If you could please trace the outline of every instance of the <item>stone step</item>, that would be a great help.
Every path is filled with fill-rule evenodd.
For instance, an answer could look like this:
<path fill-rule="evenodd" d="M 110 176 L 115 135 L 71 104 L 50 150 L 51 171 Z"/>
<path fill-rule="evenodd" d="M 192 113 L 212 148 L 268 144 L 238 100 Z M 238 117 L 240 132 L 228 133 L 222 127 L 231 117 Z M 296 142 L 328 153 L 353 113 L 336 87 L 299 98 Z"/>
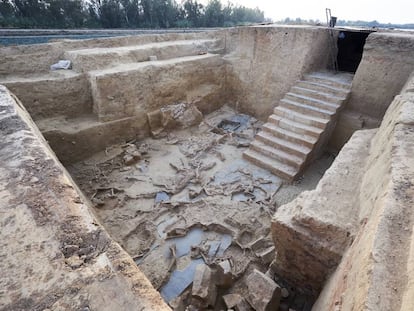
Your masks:
<path fill-rule="evenodd" d="M 220 47 L 220 41 L 211 39 L 201 39 L 199 40 L 189 40 L 171 41 L 157 42 L 139 45 L 115 47 L 111 48 L 98 48 L 74 50 L 65 52 L 64 57 L 72 61 L 72 67 L 75 71 L 84 72 L 106 68 L 124 63 L 132 63 L 149 61 L 149 56 L 156 56 L 158 60 L 162 60 L 206 53 L 210 51 L 217 51 Z"/>
<path fill-rule="evenodd" d="M 224 83 L 225 69 L 224 62 L 220 55 L 212 54 L 205 54 L 164 60 L 125 64 L 101 70 L 91 71 L 89 73 L 94 103 L 94 111 L 98 114 L 100 121 L 108 121 L 140 114 L 146 120 L 146 112 L 158 109 L 165 105 L 180 101 L 191 100 L 192 93 L 200 95 L 200 88 L 207 87 L 202 97 L 197 96 L 197 105 L 203 105 L 203 109 L 199 108 L 204 113 L 217 109 L 224 95 Z"/>
<path fill-rule="evenodd" d="M 275 136 L 293 143 L 311 148 L 313 148 L 317 141 L 317 138 L 307 135 L 303 135 L 295 133 L 289 130 L 283 129 L 278 126 L 271 123 L 267 123 L 263 125 L 263 131 L 265 131 Z"/>
<path fill-rule="evenodd" d="M 305 164 L 312 160 L 314 149 L 318 152 L 326 143 L 332 130 L 331 121 L 349 96 L 353 75 L 347 73 L 325 72 L 316 72 L 306 75 L 302 80 L 297 82 L 274 109 L 273 114 L 269 116 L 268 121 L 262 127 L 262 131 L 256 134 L 254 141 L 250 145 L 249 150 L 245 152 L 244 157 L 259 166 L 268 170 L 285 179 L 292 180 L 303 170 Z"/>
<path fill-rule="evenodd" d="M 340 74 L 335 75 L 335 74 L 313 73 L 312 74 L 308 74 L 304 76 L 304 80 L 318 83 L 341 89 L 348 90 L 351 88 L 352 78 L 350 82 L 348 78 L 349 77 L 348 75 Z"/>
<path fill-rule="evenodd" d="M 276 160 L 272 158 L 250 149 L 248 149 L 243 153 L 243 157 L 258 166 L 268 170 L 274 174 L 283 178 L 287 180 L 291 181 L 297 176 L 298 172 L 295 168 L 283 163 Z"/>
<path fill-rule="evenodd" d="M 329 121 L 329 120 L 303 114 L 295 111 L 291 109 L 284 107 L 278 106 L 273 110 L 274 114 L 294 121 L 300 123 L 322 129 L 324 129 Z"/>
<path fill-rule="evenodd" d="M 294 155 L 304 160 L 305 160 L 308 155 L 312 149 L 306 146 L 297 144 L 275 136 L 270 133 L 266 131 L 260 131 L 255 137 L 256 140 L 261 141 L 266 144 L 273 147 Z"/>
<path fill-rule="evenodd" d="M 323 131 L 324 130 L 316 127 L 310 126 L 309 126 L 305 124 L 296 122 L 280 116 L 276 115 L 271 115 L 268 120 L 268 122 L 275 124 L 284 129 L 290 130 L 294 132 L 299 134 L 303 134 L 311 136 L 318 138 Z"/>
<path fill-rule="evenodd" d="M 328 90 L 324 91 L 318 91 L 306 88 L 300 87 L 296 85 L 292 87 L 290 92 L 293 93 L 313 98 L 332 103 L 342 103 L 346 98 L 346 96 L 340 97 L 336 95 L 329 92 Z"/>
<path fill-rule="evenodd" d="M 297 111 L 304 114 L 326 119 L 330 119 L 333 114 L 334 116 L 335 112 L 315 107 L 311 106 L 287 99 L 283 98 L 280 102 L 280 106 L 292 109 L 292 110 Z"/>
<path fill-rule="evenodd" d="M 327 85 L 319 83 L 309 81 L 305 81 L 301 80 L 296 83 L 296 86 L 316 91 L 319 91 L 327 93 L 332 94 L 339 97 L 347 97 L 348 93 L 350 92 L 346 90 L 341 88 L 337 88 Z"/>
<path fill-rule="evenodd" d="M 342 102 L 342 100 L 333 101 L 329 102 L 303 95 L 294 93 L 295 92 L 290 92 L 285 95 L 285 99 L 289 99 L 289 100 L 318 108 L 335 112 L 339 109 Z"/>
<path fill-rule="evenodd" d="M 259 141 L 253 141 L 250 146 L 251 149 L 265 155 L 270 157 L 273 159 L 275 159 L 280 162 L 296 168 L 298 170 L 300 169 L 303 163 L 303 159 L 300 158 L 296 156 L 267 145 Z"/>
<path fill-rule="evenodd" d="M 41 74 L 17 76 L 9 76 L 0 80 L 0 84 L 4 85 L 16 95 L 23 104 L 35 121 L 41 119 L 63 115 L 70 117 L 74 117 L 85 114 L 92 113 L 92 97 L 88 81 L 86 75 L 77 73 L 70 70 L 51 71 L 46 74 Z"/>

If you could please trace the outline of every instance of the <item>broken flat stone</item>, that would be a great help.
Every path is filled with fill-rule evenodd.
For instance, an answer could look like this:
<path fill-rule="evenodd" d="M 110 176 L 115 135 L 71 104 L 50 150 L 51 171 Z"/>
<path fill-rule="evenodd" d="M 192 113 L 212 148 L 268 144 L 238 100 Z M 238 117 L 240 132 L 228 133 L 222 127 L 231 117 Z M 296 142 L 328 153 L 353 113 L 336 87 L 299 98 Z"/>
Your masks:
<path fill-rule="evenodd" d="M 192 293 L 193 298 L 196 298 L 198 302 L 206 306 L 213 306 L 215 303 L 217 294 L 216 287 L 213 281 L 213 272 L 206 264 L 201 264 L 196 267 L 196 269 L 193 282 Z"/>
<path fill-rule="evenodd" d="M 261 272 L 255 269 L 246 279 L 246 284 L 248 288 L 249 294 L 247 299 L 249 303 L 255 310 L 260 311 L 265 311 L 278 310 L 279 305 L 281 297 L 281 288 L 271 279 Z"/>
<path fill-rule="evenodd" d="M 260 258 L 262 262 L 262 263 L 266 265 L 271 263 L 275 258 L 275 247 L 273 246 L 270 247 L 265 249 L 258 252 L 256 252 L 256 256 Z"/>
<path fill-rule="evenodd" d="M 241 301 L 243 299 L 240 295 L 236 294 L 228 294 L 223 296 L 223 299 L 225 303 L 227 308 L 230 309 L 235 307 L 237 303 Z"/>
<path fill-rule="evenodd" d="M 220 262 L 217 267 L 217 273 L 216 277 L 217 281 L 217 285 L 223 287 L 228 288 L 232 286 L 233 282 L 233 277 L 231 264 L 229 260 L 227 260 Z"/>
<path fill-rule="evenodd" d="M 237 294 L 229 294 L 222 297 L 225 303 L 227 308 L 230 309 L 237 311 L 247 311 L 251 310 L 250 306 L 249 305 L 242 296 L 241 296 Z"/>
<path fill-rule="evenodd" d="M 136 163 L 136 161 L 132 155 L 128 154 L 124 156 L 123 159 L 125 164 L 128 165 L 132 165 Z"/>
<path fill-rule="evenodd" d="M 65 260 L 65 263 L 71 267 L 72 269 L 76 269 L 80 267 L 84 264 L 84 261 L 77 255 L 73 255 Z"/>
<path fill-rule="evenodd" d="M 194 199 L 200 195 L 203 190 L 203 188 L 201 187 L 190 187 L 189 190 L 189 197 L 191 200 Z"/>
<path fill-rule="evenodd" d="M 259 238 L 254 241 L 253 241 L 248 245 L 250 249 L 254 251 L 254 252 L 258 252 L 263 249 L 267 249 L 267 248 L 272 246 L 272 242 L 270 239 L 263 237 L 259 237 Z"/>

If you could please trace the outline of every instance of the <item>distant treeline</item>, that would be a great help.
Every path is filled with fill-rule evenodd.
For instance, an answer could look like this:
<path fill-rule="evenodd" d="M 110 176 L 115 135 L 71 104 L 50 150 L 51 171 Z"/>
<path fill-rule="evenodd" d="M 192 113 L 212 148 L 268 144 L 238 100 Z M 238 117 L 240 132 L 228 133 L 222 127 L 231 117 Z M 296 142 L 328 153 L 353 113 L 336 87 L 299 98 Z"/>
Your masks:
<path fill-rule="evenodd" d="M 348 21 L 339 19 L 336 24 L 338 26 L 347 26 L 362 27 L 391 28 L 410 29 L 414 29 L 414 23 L 408 24 L 399 24 L 385 23 L 381 23 L 375 20 L 373 21 L 363 21 L 359 20 L 355 21 Z M 280 24 L 311 25 L 326 25 L 326 21 L 322 22 L 319 20 L 313 20 L 311 19 L 309 20 L 298 18 L 295 19 L 287 18 L 276 22 Z"/>
<path fill-rule="evenodd" d="M 263 11 L 233 4 L 229 2 L 224 6 L 219 0 L 211 0 L 205 6 L 196 1 L 190 0 L 181 1 L 178 3 L 174 0 L 0 0 L 0 27 L 35 28 L 161 28 L 184 27 L 224 27 L 254 23 L 259 23 L 265 20 Z"/>

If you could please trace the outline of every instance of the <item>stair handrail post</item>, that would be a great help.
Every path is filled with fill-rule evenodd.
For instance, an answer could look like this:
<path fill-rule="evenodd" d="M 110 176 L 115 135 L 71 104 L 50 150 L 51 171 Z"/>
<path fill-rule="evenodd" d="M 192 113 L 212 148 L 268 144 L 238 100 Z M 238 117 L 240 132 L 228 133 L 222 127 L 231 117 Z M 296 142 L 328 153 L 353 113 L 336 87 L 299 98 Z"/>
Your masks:
<path fill-rule="evenodd" d="M 326 8 L 326 12 L 325 10 L 326 16 L 327 26 L 328 28 L 330 39 L 329 38 L 330 52 L 333 69 L 337 72 L 338 72 L 338 66 L 337 61 L 335 55 L 336 54 L 335 41 L 333 28 L 335 27 L 336 22 L 333 22 L 333 18 L 331 14 L 331 10 L 330 8 Z M 335 19 L 336 21 L 336 16 Z"/>

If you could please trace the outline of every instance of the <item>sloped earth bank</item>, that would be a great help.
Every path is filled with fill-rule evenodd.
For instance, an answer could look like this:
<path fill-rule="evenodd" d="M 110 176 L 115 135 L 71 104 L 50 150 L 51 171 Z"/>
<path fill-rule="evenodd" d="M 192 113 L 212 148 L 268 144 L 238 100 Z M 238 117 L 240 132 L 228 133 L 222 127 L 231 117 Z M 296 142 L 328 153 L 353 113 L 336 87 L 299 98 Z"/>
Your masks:
<path fill-rule="evenodd" d="M 161 132 L 157 137 L 113 146 L 87 160 L 71 165 L 68 169 L 86 195 L 91 199 L 98 217 L 114 239 L 127 251 L 166 301 L 176 310 L 195 303 L 190 291 L 197 265 L 205 264 L 215 269 L 219 266 L 231 269 L 230 278 L 221 277 L 218 281 L 218 295 L 210 309 L 221 310 L 225 308 L 222 296 L 231 292 L 247 297 L 245 279 L 254 268 L 266 273 L 274 257 L 274 249 L 270 233 L 270 220 L 277 207 L 291 200 L 304 190 L 313 189 L 334 158 L 327 155 L 318 160 L 299 182 L 285 186 L 278 177 L 243 160 L 242 153 L 248 146 L 261 124 L 255 119 L 246 115 L 237 114 L 227 106 L 205 117 L 198 126 L 168 132 Z M 282 299 L 281 309 L 290 307 L 296 310 L 307 310 L 311 307 L 312 299 L 300 291 L 290 287 L 281 280 L 276 280 L 281 287 L 286 287 L 289 296 Z"/>

